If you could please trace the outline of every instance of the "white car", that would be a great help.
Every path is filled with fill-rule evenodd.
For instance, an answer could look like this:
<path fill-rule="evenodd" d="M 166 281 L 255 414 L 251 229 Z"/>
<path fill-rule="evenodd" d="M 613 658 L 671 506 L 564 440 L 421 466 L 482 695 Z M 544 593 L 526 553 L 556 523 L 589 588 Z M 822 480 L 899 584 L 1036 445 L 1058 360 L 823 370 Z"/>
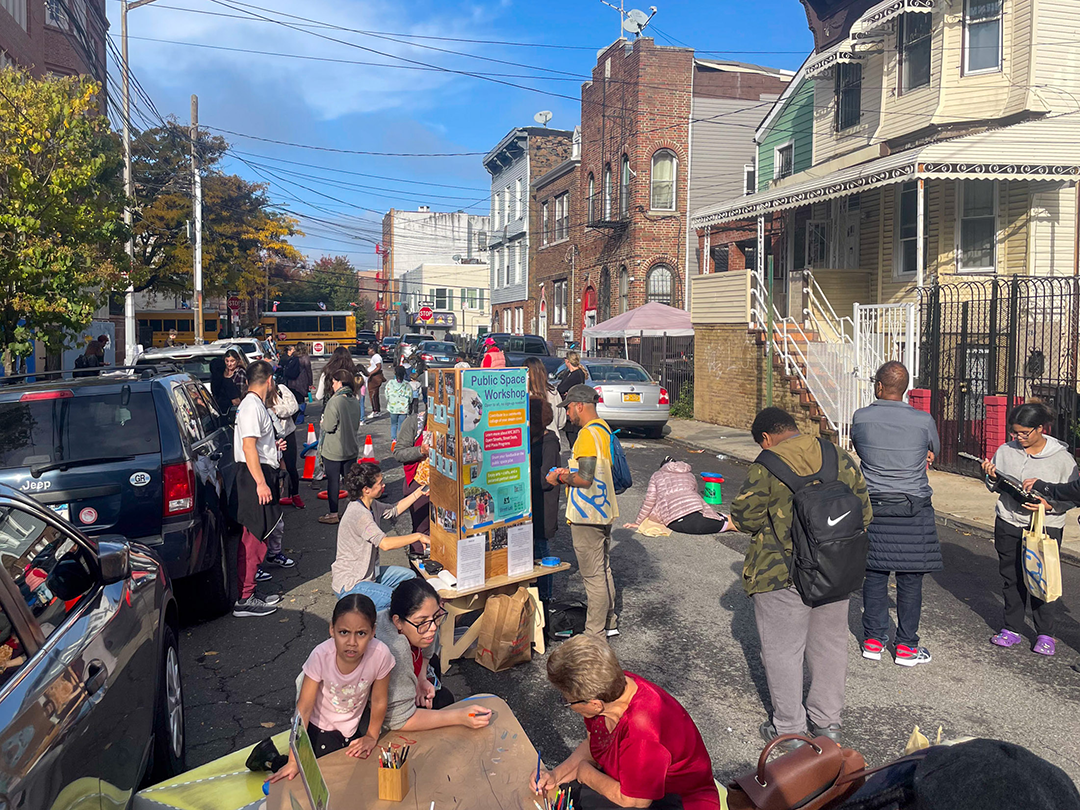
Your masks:
<path fill-rule="evenodd" d="M 268 356 L 267 348 L 262 341 L 256 338 L 237 338 L 235 339 L 221 339 L 207 345 L 217 347 L 236 348 L 242 350 L 249 363 L 258 360 L 266 359 L 273 363 L 274 359 Z"/>
<path fill-rule="evenodd" d="M 670 401 L 669 392 L 650 376 L 647 370 L 638 364 L 625 359 L 582 358 L 582 365 L 587 375 L 586 383 L 596 389 L 600 397 L 596 407 L 598 416 L 614 428 L 642 431 L 649 438 L 661 438 L 670 415 Z M 564 363 L 551 378 L 557 383 L 566 375 L 567 369 Z"/>
<path fill-rule="evenodd" d="M 214 343 L 197 346 L 180 346 L 156 348 L 145 352 L 137 358 L 136 365 L 147 366 L 166 363 L 175 365 L 198 377 L 208 391 L 210 390 L 210 362 L 216 357 L 223 357 L 231 348 L 241 352 L 249 363 L 254 360 L 239 344 L 231 341 L 218 341 Z M 240 341 L 247 344 L 252 341 Z"/>

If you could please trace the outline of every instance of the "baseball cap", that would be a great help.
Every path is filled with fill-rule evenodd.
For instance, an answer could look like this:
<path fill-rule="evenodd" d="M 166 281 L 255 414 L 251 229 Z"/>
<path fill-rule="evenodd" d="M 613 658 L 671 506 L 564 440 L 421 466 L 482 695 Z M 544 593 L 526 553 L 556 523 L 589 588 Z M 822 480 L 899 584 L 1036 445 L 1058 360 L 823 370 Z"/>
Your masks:
<path fill-rule="evenodd" d="M 599 396 L 594 388 L 586 384 L 576 384 L 569 389 L 563 401 L 559 403 L 559 407 L 565 408 L 571 403 L 577 402 L 582 403 L 596 404 L 599 400 Z"/>
<path fill-rule="evenodd" d="M 489 337 L 484 340 L 484 345 L 489 346 L 495 346 L 496 344 L 495 340 L 493 338 Z"/>

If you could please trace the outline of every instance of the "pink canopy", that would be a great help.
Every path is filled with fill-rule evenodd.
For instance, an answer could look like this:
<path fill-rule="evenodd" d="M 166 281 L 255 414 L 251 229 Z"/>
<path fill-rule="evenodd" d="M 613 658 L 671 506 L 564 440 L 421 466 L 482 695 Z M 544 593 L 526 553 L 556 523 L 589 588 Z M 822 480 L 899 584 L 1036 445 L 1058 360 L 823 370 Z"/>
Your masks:
<path fill-rule="evenodd" d="M 583 333 L 585 338 L 601 339 L 610 338 L 649 337 L 666 335 L 673 337 L 694 336 L 690 312 L 655 302 L 651 302 L 591 327 L 585 329 Z"/>

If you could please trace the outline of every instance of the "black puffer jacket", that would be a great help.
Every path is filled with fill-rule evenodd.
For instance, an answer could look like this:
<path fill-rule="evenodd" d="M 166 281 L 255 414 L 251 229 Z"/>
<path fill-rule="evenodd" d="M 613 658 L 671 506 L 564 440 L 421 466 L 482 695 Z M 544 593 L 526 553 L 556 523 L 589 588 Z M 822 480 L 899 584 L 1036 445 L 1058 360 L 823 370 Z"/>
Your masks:
<path fill-rule="evenodd" d="M 871 497 L 874 516 L 868 530 L 870 543 L 867 565 L 868 570 L 915 573 L 941 570 L 943 566 L 940 544 L 936 529 L 935 513 L 930 499 L 903 495 Z"/>

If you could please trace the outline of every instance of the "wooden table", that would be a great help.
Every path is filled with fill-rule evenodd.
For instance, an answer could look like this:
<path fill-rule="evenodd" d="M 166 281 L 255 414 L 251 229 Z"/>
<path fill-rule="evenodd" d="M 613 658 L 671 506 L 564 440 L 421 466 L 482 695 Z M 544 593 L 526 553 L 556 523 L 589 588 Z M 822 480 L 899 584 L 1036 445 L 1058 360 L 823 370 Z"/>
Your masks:
<path fill-rule="evenodd" d="M 429 574 L 414 559 L 413 566 L 436 590 L 444 600 L 444 606 L 448 614 L 440 629 L 440 664 L 443 672 L 478 639 L 481 621 L 475 621 L 460 638 L 454 638 L 457 617 L 482 610 L 490 597 L 503 593 L 513 593 L 519 585 L 525 583 L 535 607 L 533 643 L 540 655 L 546 651 L 544 636 L 545 621 L 543 607 L 535 583 L 539 577 L 569 570 L 570 564 L 562 561 L 558 566 L 547 566 L 535 565 L 532 571 L 512 576 L 506 575 L 489 578 L 483 585 L 477 588 L 458 590 L 447 586 L 443 580 Z"/>
<path fill-rule="evenodd" d="M 497 696 L 478 696 L 456 704 L 483 706 L 493 710 L 492 722 L 487 728 L 475 730 L 458 726 L 428 731 L 385 733 L 378 744 L 384 747 L 411 745 L 408 761 L 410 787 L 402 802 L 395 803 L 378 800 L 378 758 L 374 754 L 365 760 L 349 757 L 344 750 L 319 758 L 319 764 L 330 792 L 330 810 L 429 810 L 433 801 L 437 810 L 534 810 L 536 798 L 529 783 L 536 773 L 537 752 L 508 705 Z M 280 782 L 271 786 L 266 810 L 292 810 L 291 794 L 301 808 L 308 810 L 308 800 L 298 777 L 291 782 Z"/>

